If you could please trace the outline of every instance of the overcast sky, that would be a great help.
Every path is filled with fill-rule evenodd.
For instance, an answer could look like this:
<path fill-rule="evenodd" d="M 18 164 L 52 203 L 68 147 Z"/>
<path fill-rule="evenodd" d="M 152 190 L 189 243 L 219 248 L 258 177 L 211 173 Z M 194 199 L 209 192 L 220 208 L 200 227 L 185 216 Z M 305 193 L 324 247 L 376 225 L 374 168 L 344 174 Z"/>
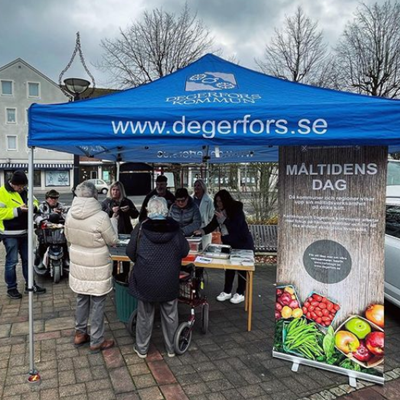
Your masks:
<path fill-rule="evenodd" d="M 140 18 L 144 11 L 162 7 L 165 11 L 179 13 L 185 0 L 12 0 L 0 0 L 0 67 L 20 57 L 56 82 L 62 70 L 67 66 L 75 47 L 76 32 L 80 32 L 83 53 L 90 71 L 95 78 L 97 87 L 111 87 L 109 76 L 95 68 L 94 64 L 100 60 L 103 52 L 100 43 L 103 38 L 113 39 L 118 36 L 120 28 L 125 29 Z M 257 69 L 253 59 L 262 57 L 265 44 L 269 42 L 274 33 L 274 28 L 280 28 L 286 15 L 292 15 L 299 4 L 308 16 L 318 23 L 323 32 L 325 40 L 330 46 L 334 46 L 343 30 L 346 23 L 353 18 L 353 13 L 360 4 L 358 0 L 188 0 L 191 12 L 197 12 L 198 16 L 213 34 L 216 46 L 222 50 L 221 57 L 228 58 L 235 56 L 241 66 Z M 72 67 L 64 76 L 86 77 L 77 56 Z M 365 4 L 372 4 L 376 0 L 365 0 Z"/>

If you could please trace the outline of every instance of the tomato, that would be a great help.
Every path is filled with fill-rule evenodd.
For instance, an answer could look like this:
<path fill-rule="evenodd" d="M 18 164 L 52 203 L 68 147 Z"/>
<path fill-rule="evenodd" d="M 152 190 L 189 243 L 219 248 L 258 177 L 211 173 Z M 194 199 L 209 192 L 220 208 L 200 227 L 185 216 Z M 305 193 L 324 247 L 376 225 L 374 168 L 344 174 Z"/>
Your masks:
<path fill-rule="evenodd" d="M 330 318 L 325 316 L 323 316 L 322 319 L 322 321 L 326 322 L 330 321 Z"/>
<path fill-rule="evenodd" d="M 322 312 L 324 316 L 328 316 L 330 313 L 328 309 L 323 309 Z"/>
<path fill-rule="evenodd" d="M 309 312 L 310 311 L 314 311 L 315 307 L 311 305 L 308 307 Z"/>
<path fill-rule="evenodd" d="M 336 311 L 340 310 L 340 306 L 338 304 L 334 304 L 333 306 Z"/>
<path fill-rule="evenodd" d="M 303 306 L 302 309 L 304 314 L 306 314 L 308 310 L 307 309 L 307 308 Z"/>
<path fill-rule="evenodd" d="M 321 317 L 318 317 L 316 320 L 317 323 L 321 324 L 322 320 Z"/>
<path fill-rule="evenodd" d="M 315 307 L 318 306 L 319 306 L 320 303 L 317 301 L 313 301 L 312 300 L 311 305 Z"/>
<path fill-rule="evenodd" d="M 317 301 L 320 302 L 322 301 L 322 297 L 321 296 L 317 294 L 313 294 L 313 298 Z"/>
<path fill-rule="evenodd" d="M 304 304 L 304 306 L 308 308 L 310 306 L 310 302 L 306 301 Z"/>
<path fill-rule="evenodd" d="M 308 319 L 311 319 L 311 314 L 312 313 L 308 312 L 307 311 L 306 316 Z"/>
<path fill-rule="evenodd" d="M 333 308 L 333 303 L 329 302 L 325 303 L 327 304 L 327 308 L 328 310 L 332 310 Z"/>
<path fill-rule="evenodd" d="M 322 309 L 326 309 L 327 306 L 326 303 L 321 302 L 319 307 Z"/>
<path fill-rule="evenodd" d="M 329 300 L 327 298 L 323 297 L 322 300 L 323 303 L 327 303 Z"/>
<path fill-rule="evenodd" d="M 324 314 L 320 311 L 317 311 L 315 312 L 318 317 L 322 317 L 323 315 Z"/>
<path fill-rule="evenodd" d="M 311 316 L 314 320 L 315 318 L 316 320 L 317 316 L 315 312 L 311 312 Z"/>

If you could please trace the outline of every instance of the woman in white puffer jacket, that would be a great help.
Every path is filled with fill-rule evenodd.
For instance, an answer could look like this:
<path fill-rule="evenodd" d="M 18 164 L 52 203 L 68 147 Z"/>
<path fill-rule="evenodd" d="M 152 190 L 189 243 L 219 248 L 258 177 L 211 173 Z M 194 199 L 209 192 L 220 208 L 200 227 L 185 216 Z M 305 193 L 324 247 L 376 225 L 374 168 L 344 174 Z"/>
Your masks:
<path fill-rule="evenodd" d="M 69 243 L 70 265 L 69 281 L 70 287 L 77 295 L 76 318 L 74 345 L 79 347 L 90 341 L 90 351 L 94 353 L 114 346 L 113 340 L 104 340 L 104 312 L 106 296 L 112 289 L 112 263 L 108 246 L 114 245 L 118 242 L 118 237 L 112 226 L 109 216 L 105 213 L 97 199 L 97 190 L 91 182 L 85 181 L 76 187 L 76 196 L 74 199 L 65 223 L 65 233 Z M 89 337 L 87 326 L 91 305 L 92 307 L 91 330 Z"/>

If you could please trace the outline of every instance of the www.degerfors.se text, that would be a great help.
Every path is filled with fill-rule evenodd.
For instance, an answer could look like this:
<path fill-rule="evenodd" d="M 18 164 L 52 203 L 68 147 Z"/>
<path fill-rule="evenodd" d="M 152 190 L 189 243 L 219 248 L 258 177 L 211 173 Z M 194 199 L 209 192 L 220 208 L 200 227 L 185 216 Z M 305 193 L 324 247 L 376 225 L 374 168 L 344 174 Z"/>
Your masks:
<path fill-rule="evenodd" d="M 115 134 L 141 134 L 145 135 L 149 134 L 170 135 L 201 134 L 203 138 L 213 138 L 217 135 L 242 134 L 247 134 L 260 135 L 264 134 L 293 135 L 322 135 L 326 133 L 328 129 L 328 124 L 326 120 L 321 118 L 313 120 L 303 118 L 294 123 L 289 124 L 287 120 L 283 119 L 271 119 L 265 120 L 255 119 L 251 120 L 251 114 L 246 114 L 242 119 L 232 120 L 222 120 L 218 121 L 210 120 L 202 121 L 192 120 L 188 121 L 185 116 L 171 124 L 166 121 L 132 121 L 111 121 L 113 132 Z"/>

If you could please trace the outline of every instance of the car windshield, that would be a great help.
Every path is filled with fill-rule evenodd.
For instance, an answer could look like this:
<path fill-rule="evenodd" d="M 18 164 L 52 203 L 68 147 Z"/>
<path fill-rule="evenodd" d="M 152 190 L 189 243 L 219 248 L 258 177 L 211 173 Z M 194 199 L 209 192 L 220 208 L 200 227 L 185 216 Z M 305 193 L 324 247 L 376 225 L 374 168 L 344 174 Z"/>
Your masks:
<path fill-rule="evenodd" d="M 388 164 L 388 168 L 387 185 L 389 186 L 396 185 L 400 185 L 400 161 L 389 161 Z"/>

